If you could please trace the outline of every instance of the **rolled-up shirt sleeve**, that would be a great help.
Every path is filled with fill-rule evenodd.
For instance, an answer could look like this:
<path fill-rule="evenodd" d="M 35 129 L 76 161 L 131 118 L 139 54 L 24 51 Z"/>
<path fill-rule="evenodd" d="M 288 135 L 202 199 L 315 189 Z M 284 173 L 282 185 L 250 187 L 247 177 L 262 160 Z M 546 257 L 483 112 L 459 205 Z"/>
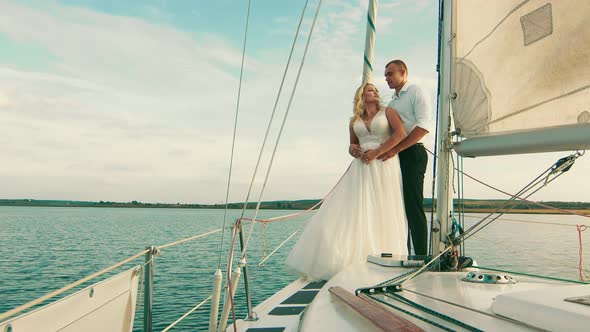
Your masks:
<path fill-rule="evenodd" d="M 415 126 L 423 129 L 429 131 L 427 132 L 432 132 L 432 110 L 430 100 L 427 95 L 420 87 L 416 86 L 414 104 L 414 108 L 416 120 Z"/>

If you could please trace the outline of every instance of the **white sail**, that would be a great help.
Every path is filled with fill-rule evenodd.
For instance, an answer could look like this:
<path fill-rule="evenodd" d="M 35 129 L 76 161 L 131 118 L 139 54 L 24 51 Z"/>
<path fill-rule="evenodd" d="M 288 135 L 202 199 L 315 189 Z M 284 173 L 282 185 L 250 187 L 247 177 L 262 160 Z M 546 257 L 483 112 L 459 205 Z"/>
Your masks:
<path fill-rule="evenodd" d="M 455 125 L 465 138 L 502 135 L 507 132 L 538 131 L 545 128 L 570 125 L 590 126 L 590 1 L 566 0 L 506 0 L 498 1 L 480 0 L 458 1 L 453 1 L 453 48 L 452 89 L 453 97 L 452 102 Z"/>
<path fill-rule="evenodd" d="M 106 280 L 90 286 L 65 298 L 10 320 L 0 323 L 0 331 L 8 331 L 10 326 L 10 331 L 115 331 L 128 332 L 132 331 L 136 302 L 138 283 L 138 269 L 134 268 Z"/>

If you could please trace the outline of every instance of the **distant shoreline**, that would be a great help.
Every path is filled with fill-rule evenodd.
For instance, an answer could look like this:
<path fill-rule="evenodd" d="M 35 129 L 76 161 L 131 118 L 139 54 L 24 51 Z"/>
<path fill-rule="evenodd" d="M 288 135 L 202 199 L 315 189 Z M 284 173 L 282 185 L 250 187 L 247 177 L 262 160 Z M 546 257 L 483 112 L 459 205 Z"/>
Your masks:
<path fill-rule="evenodd" d="M 193 209 L 224 209 L 226 204 L 196 204 L 146 203 L 135 201 L 128 202 L 92 201 L 43 200 L 25 199 L 0 199 L 0 206 L 27 207 L 80 207 L 113 208 L 170 208 Z M 269 210 L 304 210 L 310 208 L 319 202 L 318 198 L 309 200 L 277 201 L 261 202 L 260 209 Z M 500 200 L 470 199 L 464 201 L 464 211 L 467 213 L 489 213 L 504 207 L 505 201 Z M 533 214 L 563 214 L 566 213 L 558 210 L 545 209 L 530 203 L 511 202 L 512 209 L 506 213 Z M 568 202 L 551 201 L 542 203 L 553 207 L 583 214 L 590 215 L 590 202 Z M 432 199 L 426 198 L 424 201 L 425 210 L 430 214 L 432 203 Z M 228 209 L 243 209 L 243 203 L 228 203 Z M 256 209 L 256 203 L 249 203 L 247 209 Z M 459 206 L 455 203 L 455 209 L 457 210 Z"/>
<path fill-rule="evenodd" d="M 546 214 L 565 215 L 570 214 L 563 211 L 547 209 L 521 209 L 515 208 L 504 213 L 509 214 Z M 465 209 L 464 212 L 467 213 L 490 213 L 496 211 L 495 209 Z M 590 216 L 590 209 L 563 209 L 565 210 L 579 214 L 582 214 Z M 424 210 L 429 212 L 431 210 Z"/>

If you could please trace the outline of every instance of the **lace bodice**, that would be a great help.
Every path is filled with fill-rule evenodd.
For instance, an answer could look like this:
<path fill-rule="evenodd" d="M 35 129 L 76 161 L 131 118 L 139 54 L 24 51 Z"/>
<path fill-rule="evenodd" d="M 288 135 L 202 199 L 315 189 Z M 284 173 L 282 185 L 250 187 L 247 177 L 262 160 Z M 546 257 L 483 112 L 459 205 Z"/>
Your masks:
<path fill-rule="evenodd" d="M 357 120 L 353 125 L 353 129 L 359 140 L 360 146 L 363 151 L 370 149 L 376 149 L 391 136 L 392 132 L 390 127 L 384 110 L 381 110 L 375 115 L 370 124 L 370 128 L 369 129 L 361 119 Z"/>

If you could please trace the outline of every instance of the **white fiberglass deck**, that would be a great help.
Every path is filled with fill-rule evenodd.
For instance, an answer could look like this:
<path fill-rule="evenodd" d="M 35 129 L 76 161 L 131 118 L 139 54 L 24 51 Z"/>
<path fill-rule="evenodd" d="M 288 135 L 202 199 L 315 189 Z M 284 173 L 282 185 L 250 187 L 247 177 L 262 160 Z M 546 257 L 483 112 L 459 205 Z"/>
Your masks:
<path fill-rule="evenodd" d="M 398 294 L 402 297 L 443 315 L 449 316 L 474 328 L 485 331 L 522 331 L 541 330 L 564 331 L 583 331 L 583 322 L 590 322 L 590 306 L 562 301 L 559 294 L 565 297 L 590 295 L 590 285 L 582 285 L 544 280 L 536 278 L 516 276 L 517 284 L 480 284 L 461 281 L 468 272 L 427 272 L 403 284 L 404 290 Z M 329 292 L 330 287 L 339 286 L 352 293 L 360 288 L 373 286 L 409 271 L 411 269 L 396 267 L 384 267 L 369 263 L 363 262 L 350 266 L 327 282 L 317 294 L 310 305 L 300 314 L 283 316 L 269 315 L 270 311 L 279 306 L 281 302 L 298 292 L 308 283 L 299 279 L 254 309 L 260 319 L 255 322 L 239 322 L 239 330 L 252 332 L 265 331 L 380 331 L 373 324 Z M 467 331 L 468 329 L 444 320 L 435 314 L 428 313 L 400 302 L 395 296 L 376 295 L 375 298 L 435 323 L 434 325 L 416 318 L 401 311 L 384 305 L 390 311 L 409 320 L 426 331 L 440 331 L 436 324 L 458 331 Z M 522 323 L 517 323 L 501 316 L 512 317 Z M 542 303 L 551 301 L 551 307 Z M 493 304 L 496 297 L 502 300 Z M 547 326 L 547 320 L 551 320 L 552 324 Z M 263 329 L 271 327 L 276 329 L 270 330 Z M 542 313 L 543 317 L 539 318 L 538 313 Z"/>

